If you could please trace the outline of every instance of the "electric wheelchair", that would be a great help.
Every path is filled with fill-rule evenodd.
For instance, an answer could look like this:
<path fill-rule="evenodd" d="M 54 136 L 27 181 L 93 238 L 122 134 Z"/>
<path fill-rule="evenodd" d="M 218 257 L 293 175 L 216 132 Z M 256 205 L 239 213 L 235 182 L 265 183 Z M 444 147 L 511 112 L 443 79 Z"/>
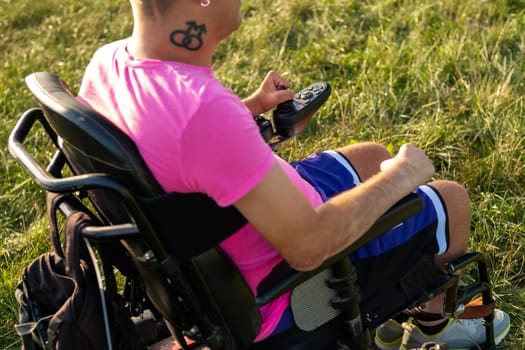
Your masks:
<path fill-rule="evenodd" d="M 399 223 L 421 209 L 422 204 L 416 195 L 406 197 L 384 214 L 362 238 L 336 256 L 329 259 L 315 271 L 303 272 L 294 271 L 284 263 L 280 264 L 253 295 L 235 266 L 217 245 L 247 222 L 234 207 L 220 208 L 209 198 L 201 194 L 165 193 L 148 170 L 132 141 L 103 117 L 77 100 L 63 80 L 53 73 L 39 72 L 26 76 L 26 83 L 39 105 L 24 112 L 10 135 L 8 147 L 11 153 L 43 191 L 68 195 L 60 204 L 60 212 L 66 217 L 74 210 L 82 210 L 100 219 L 100 224 L 81 228 L 85 243 L 95 247 L 99 259 L 119 271 L 125 281 L 122 293 L 127 314 L 141 334 L 144 349 L 172 335 L 181 349 L 200 348 L 233 350 L 250 349 L 261 323 L 258 308 L 290 290 L 297 303 L 293 311 L 296 321 L 305 329 L 312 330 L 327 322 L 335 320 L 343 324 L 345 332 L 334 344 L 334 349 L 364 350 L 373 348 L 371 335 L 377 326 L 389 318 L 365 321 L 359 311 L 359 293 L 355 270 L 346 255 Z M 432 290 L 424 290 L 408 305 L 400 305 L 391 316 L 418 305 L 443 292 L 447 293 L 444 316 L 455 316 L 473 297 L 481 295 L 483 304 L 491 304 L 493 300 L 485 256 L 477 252 L 470 252 L 448 265 L 441 281 Z M 31 136 L 41 127 L 50 145 L 44 152 L 30 150 Z M 495 349 L 491 315 L 486 317 L 486 349 Z M 117 336 L 106 321 L 107 349 L 119 348 Z M 459 278 L 470 271 L 471 281 L 465 285 L 458 285 Z M 104 317 L 110 320 L 116 317 L 108 307 Z M 51 155 L 42 161 L 42 152 Z M 108 289 L 102 287 L 102 299 Z"/>

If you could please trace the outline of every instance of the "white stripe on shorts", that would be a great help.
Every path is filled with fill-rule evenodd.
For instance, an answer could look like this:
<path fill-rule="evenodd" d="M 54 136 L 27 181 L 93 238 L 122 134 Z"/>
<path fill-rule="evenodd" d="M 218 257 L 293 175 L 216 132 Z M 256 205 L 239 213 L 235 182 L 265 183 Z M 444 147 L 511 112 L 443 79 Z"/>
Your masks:
<path fill-rule="evenodd" d="M 436 212 L 437 218 L 436 238 L 438 245 L 438 255 L 444 254 L 448 248 L 446 228 L 447 218 L 444 206 L 440 197 L 431 186 L 423 185 L 418 188 L 430 198 L 434 206 Z M 356 171 L 346 159 L 339 153 L 333 150 L 323 151 L 329 154 L 348 170 L 353 178 L 356 185 L 360 185 L 361 183 L 360 179 Z M 403 225 L 401 224 L 397 226 Z"/>
<path fill-rule="evenodd" d="M 439 196 L 431 186 L 423 185 L 418 188 L 427 195 L 431 200 L 434 206 L 436 212 L 437 218 L 436 239 L 439 247 L 438 256 L 446 252 L 448 247 L 447 241 L 446 228 L 446 221 L 447 219 L 445 210 L 442 202 Z"/>
<path fill-rule="evenodd" d="M 334 158 L 342 165 L 346 168 L 353 178 L 356 185 L 356 186 L 361 184 L 360 178 L 359 177 L 356 171 L 350 164 L 346 158 L 345 158 L 339 153 L 333 150 L 328 150 L 323 152 L 329 154 Z"/>

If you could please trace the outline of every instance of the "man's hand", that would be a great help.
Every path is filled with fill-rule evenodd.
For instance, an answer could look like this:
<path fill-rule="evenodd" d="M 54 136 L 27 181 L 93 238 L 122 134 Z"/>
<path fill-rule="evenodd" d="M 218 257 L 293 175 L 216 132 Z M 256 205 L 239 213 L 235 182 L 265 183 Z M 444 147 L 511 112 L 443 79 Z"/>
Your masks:
<path fill-rule="evenodd" d="M 406 177 L 414 180 L 414 187 L 425 183 L 431 179 L 435 171 L 433 164 L 424 151 L 411 144 L 403 144 L 401 147 L 397 155 L 390 159 L 383 161 L 380 165 L 381 170 L 385 171 L 389 169 L 403 173 Z"/>
<path fill-rule="evenodd" d="M 267 112 L 282 102 L 293 99 L 294 95 L 293 91 L 288 89 L 290 85 L 288 81 L 287 81 L 277 73 L 271 70 L 266 76 L 258 89 L 249 97 L 243 100 L 244 103 L 252 113 L 255 116 Z M 285 87 L 287 89 L 278 89 L 281 87 Z"/>

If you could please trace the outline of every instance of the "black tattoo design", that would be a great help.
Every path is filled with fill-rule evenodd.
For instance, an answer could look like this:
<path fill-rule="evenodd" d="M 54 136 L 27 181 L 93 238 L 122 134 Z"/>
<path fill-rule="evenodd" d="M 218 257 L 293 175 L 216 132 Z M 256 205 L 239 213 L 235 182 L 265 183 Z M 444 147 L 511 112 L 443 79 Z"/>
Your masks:
<path fill-rule="evenodd" d="M 203 42 L 202 37 L 206 32 L 206 28 L 205 24 L 197 25 L 196 21 L 189 21 L 185 23 L 188 25 L 187 30 L 177 30 L 173 31 L 170 35 L 170 41 L 176 46 L 182 47 L 191 51 L 198 50 L 202 46 Z"/>

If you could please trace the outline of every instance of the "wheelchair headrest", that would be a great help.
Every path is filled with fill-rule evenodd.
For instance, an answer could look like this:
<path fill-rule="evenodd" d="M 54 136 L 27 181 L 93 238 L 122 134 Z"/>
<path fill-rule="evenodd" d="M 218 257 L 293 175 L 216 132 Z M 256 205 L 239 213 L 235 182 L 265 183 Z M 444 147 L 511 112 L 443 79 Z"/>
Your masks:
<path fill-rule="evenodd" d="M 147 167 L 132 140 L 104 117 L 76 99 L 65 82 L 56 75 L 48 72 L 37 72 L 26 77 L 27 86 L 39 102 L 50 126 L 57 135 L 58 147 L 63 150 L 70 166 L 79 174 L 99 172 L 110 174 L 126 185 L 139 195 L 151 195 L 160 194 L 164 192 Z"/>

